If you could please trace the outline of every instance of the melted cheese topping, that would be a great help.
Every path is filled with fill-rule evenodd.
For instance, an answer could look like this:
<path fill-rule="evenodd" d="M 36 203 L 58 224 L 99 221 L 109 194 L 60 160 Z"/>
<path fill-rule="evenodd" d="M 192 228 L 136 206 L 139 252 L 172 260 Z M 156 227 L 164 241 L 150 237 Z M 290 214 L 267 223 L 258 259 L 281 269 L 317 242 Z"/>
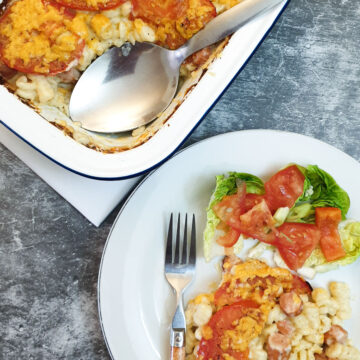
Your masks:
<path fill-rule="evenodd" d="M 248 350 L 248 346 L 251 340 L 257 337 L 261 332 L 264 326 L 266 320 L 264 314 L 258 309 L 249 309 L 246 316 L 241 318 L 234 323 L 235 328 L 231 330 L 225 330 L 221 338 L 221 349 L 225 352 L 230 349 L 237 351 L 244 352 Z"/>
<path fill-rule="evenodd" d="M 229 285 L 226 291 L 237 297 L 254 300 L 260 304 L 272 304 L 272 299 L 281 295 L 283 291 L 291 288 L 293 276 L 287 269 L 279 268 L 273 268 L 260 261 L 255 259 L 251 259 L 243 263 L 238 264 L 234 266 L 225 263 L 223 268 L 227 268 L 230 270 L 224 273 L 222 283 L 225 283 Z"/>
<path fill-rule="evenodd" d="M 26 68 L 34 59 L 39 60 L 34 67 L 35 72 L 45 73 L 49 72 L 50 63 L 57 61 L 66 63 L 71 61 L 72 52 L 76 50 L 79 40 L 78 36 L 71 32 L 68 25 L 72 21 L 64 21 L 65 17 L 58 9 L 50 5 L 46 6 L 41 0 L 20 0 L 12 5 L 4 20 L 0 24 L 0 34 L 7 39 L 4 42 L 3 55 L 13 67 L 20 59 Z"/>
<path fill-rule="evenodd" d="M 66 21 L 67 27 L 68 25 L 72 32 L 77 34 L 83 39 L 88 39 L 89 37 L 89 29 L 87 23 L 89 18 L 88 14 L 78 12 L 76 15 L 71 21 L 68 20 Z"/>
<path fill-rule="evenodd" d="M 97 36 L 101 36 L 102 31 L 106 30 L 106 28 L 110 27 L 110 22 L 109 18 L 101 14 L 96 14 L 91 20 L 90 24 Z"/>
<path fill-rule="evenodd" d="M 190 39 L 193 35 L 203 28 L 205 23 L 209 21 L 214 10 L 213 6 L 208 6 L 200 5 L 199 0 L 188 0 L 188 6 L 185 13 L 177 19 L 175 20 L 167 18 L 161 19 L 159 24 L 157 24 L 156 33 L 157 37 L 161 43 L 167 44 L 171 48 L 176 48 L 183 44 L 186 40 Z"/>
<path fill-rule="evenodd" d="M 259 308 L 248 308 L 245 315 L 239 319 L 234 321 L 232 329 L 226 329 L 220 337 L 220 346 L 223 352 L 223 357 L 225 360 L 229 350 L 244 352 L 248 350 L 250 342 L 261 334 L 267 320 L 270 312 L 276 304 L 278 298 L 282 293 L 291 289 L 293 285 L 293 277 L 289 270 L 281 268 L 273 268 L 261 261 L 256 259 L 250 259 L 244 262 L 239 262 L 239 259 L 235 257 L 228 257 L 223 264 L 223 275 L 220 287 L 226 288 L 226 293 L 230 296 L 236 304 L 236 299 L 251 300 L 259 304 Z M 200 294 L 189 303 L 201 304 L 204 299 L 218 311 L 225 305 L 221 303 L 216 307 L 214 302 L 215 298 L 214 293 L 209 294 Z M 202 336 L 206 341 L 213 337 L 212 328 L 208 325 L 204 325 L 201 329 Z"/>

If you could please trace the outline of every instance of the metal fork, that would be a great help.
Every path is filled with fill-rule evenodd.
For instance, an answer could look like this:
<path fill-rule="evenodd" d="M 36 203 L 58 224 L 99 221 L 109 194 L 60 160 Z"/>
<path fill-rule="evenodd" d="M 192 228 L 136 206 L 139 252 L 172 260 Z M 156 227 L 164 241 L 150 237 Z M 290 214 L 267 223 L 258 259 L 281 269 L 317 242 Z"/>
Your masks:
<path fill-rule="evenodd" d="M 173 214 L 171 214 L 167 240 L 165 260 L 165 277 L 176 293 L 177 299 L 177 307 L 173 318 L 170 336 L 171 354 L 170 360 L 179 360 L 185 359 L 185 342 L 186 324 L 183 303 L 183 293 L 191 281 L 195 272 L 196 254 L 196 238 L 195 215 L 192 216 L 192 220 L 190 240 L 190 247 L 188 243 L 187 228 L 187 213 L 185 219 L 183 241 L 181 244 L 180 235 L 180 213 L 178 218 L 175 242 L 175 251 L 173 251 Z"/>

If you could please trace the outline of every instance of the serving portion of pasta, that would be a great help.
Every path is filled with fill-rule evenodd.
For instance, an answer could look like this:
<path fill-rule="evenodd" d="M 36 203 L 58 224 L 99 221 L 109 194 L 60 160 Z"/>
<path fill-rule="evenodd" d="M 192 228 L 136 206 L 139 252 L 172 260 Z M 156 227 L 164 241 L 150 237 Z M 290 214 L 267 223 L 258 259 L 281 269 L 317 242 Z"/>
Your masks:
<path fill-rule="evenodd" d="M 331 282 L 328 289 L 320 288 L 313 289 L 300 278 L 283 268 L 273 268 L 261 261 L 252 259 L 243 262 L 238 258 L 233 256 L 224 258 L 222 280 L 217 290 L 209 294 L 201 294 L 190 301 L 185 312 L 187 324 L 186 346 L 187 360 L 202 360 L 215 359 L 232 360 L 236 359 L 273 360 L 287 359 L 292 360 L 360 360 L 360 353 L 353 345 L 346 330 L 342 327 L 343 321 L 351 317 L 350 298 L 350 291 L 347 285 L 341 282 Z"/>

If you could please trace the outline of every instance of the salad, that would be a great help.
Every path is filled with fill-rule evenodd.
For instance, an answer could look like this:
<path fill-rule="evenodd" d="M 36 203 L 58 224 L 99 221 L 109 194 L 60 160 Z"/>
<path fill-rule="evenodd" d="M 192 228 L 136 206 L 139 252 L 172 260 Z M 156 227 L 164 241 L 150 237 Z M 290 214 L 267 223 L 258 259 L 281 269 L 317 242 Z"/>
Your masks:
<path fill-rule="evenodd" d="M 277 172 L 266 182 L 252 174 L 233 172 L 216 177 L 216 186 L 207 210 L 207 222 L 204 234 L 204 255 L 207 261 L 218 255 L 241 254 L 245 239 L 253 239 L 257 242 L 248 252 L 248 257 L 259 258 L 266 249 L 273 251 L 273 257 L 276 265 L 287 267 L 308 278 L 313 278 L 317 272 L 324 272 L 354 262 L 360 254 L 360 222 L 346 218 L 350 205 L 350 200 L 348 195 L 327 172 L 314 165 L 305 167 L 295 164 L 291 164 Z"/>

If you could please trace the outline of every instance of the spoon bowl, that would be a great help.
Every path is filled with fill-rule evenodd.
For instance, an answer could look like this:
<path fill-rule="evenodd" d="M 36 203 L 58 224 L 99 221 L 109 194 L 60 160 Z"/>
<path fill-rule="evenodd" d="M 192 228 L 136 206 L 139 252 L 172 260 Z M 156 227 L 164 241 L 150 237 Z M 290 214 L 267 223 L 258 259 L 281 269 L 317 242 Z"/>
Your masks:
<path fill-rule="evenodd" d="M 98 132 L 109 133 L 128 131 L 148 123 L 157 117 L 170 103 L 175 95 L 178 84 L 180 65 L 188 56 L 205 47 L 213 44 L 231 34 L 253 18 L 281 3 L 284 0 L 245 0 L 237 5 L 218 16 L 208 23 L 205 28 L 197 33 L 184 45 L 176 50 L 169 50 L 150 43 L 137 43 L 129 50 L 128 46 L 110 49 L 91 64 L 79 79 L 72 93 L 69 106 L 69 110 L 72 120 L 80 122 L 85 129 Z"/>
<path fill-rule="evenodd" d="M 110 132 L 127 131 L 146 124 L 153 119 L 168 106 L 175 94 L 178 85 L 179 73 L 179 67 L 182 61 L 177 52 L 171 51 L 153 44 L 145 43 L 137 43 L 129 52 L 124 54 L 124 49 L 115 47 L 111 49 L 94 61 L 79 80 L 73 92 L 70 103 L 70 111 L 72 118 L 82 123 L 82 127 L 89 130 L 101 132 Z"/>

